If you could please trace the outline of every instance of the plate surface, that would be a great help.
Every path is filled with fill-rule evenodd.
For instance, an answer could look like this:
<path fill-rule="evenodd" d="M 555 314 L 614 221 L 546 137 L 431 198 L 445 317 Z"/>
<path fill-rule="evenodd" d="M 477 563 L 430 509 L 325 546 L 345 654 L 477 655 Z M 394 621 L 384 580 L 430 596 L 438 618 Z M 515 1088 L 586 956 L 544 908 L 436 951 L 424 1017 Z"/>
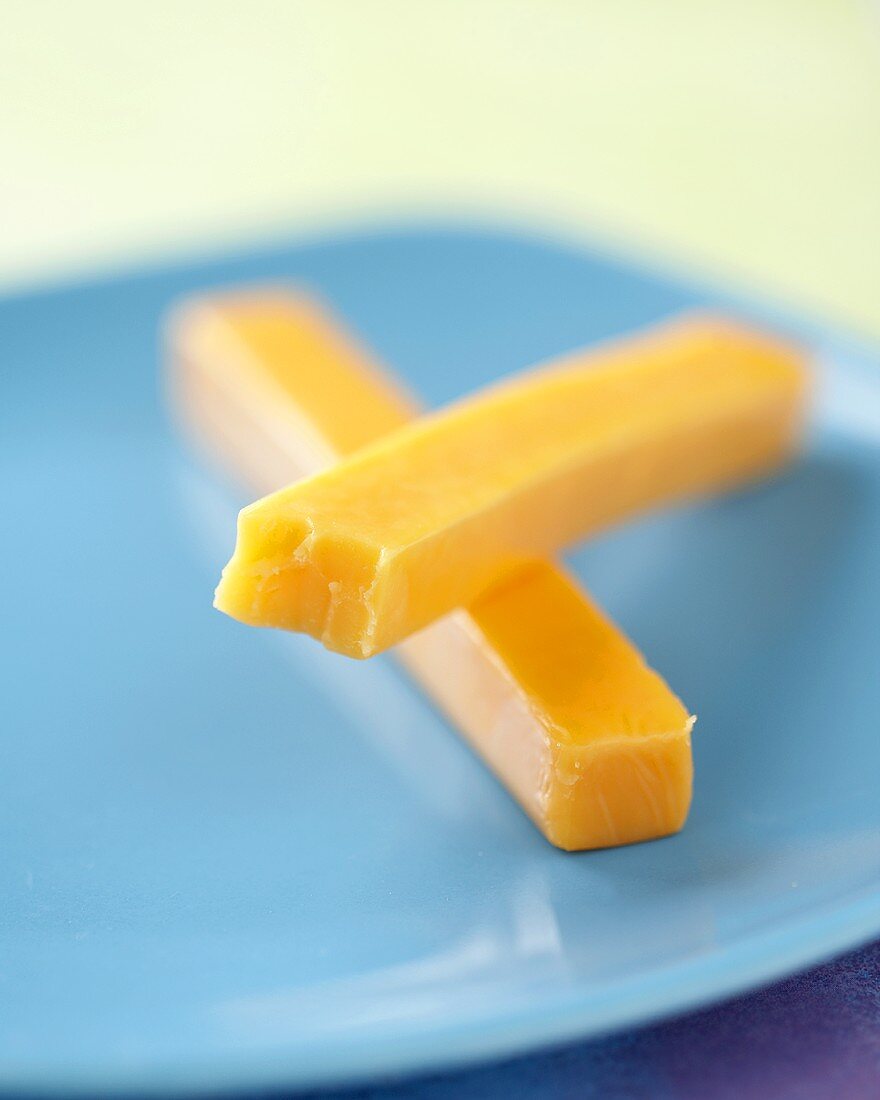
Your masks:
<path fill-rule="evenodd" d="M 726 304 L 718 296 L 575 249 L 496 231 L 431 227 L 357 235 L 24 296 L 0 302 L 3 626 L 0 671 L 0 1087 L 155 1091 L 307 1084 L 449 1065 L 627 1025 L 743 990 L 880 933 L 880 674 L 880 376 L 877 356 L 844 337 L 740 303 L 739 312 L 773 322 L 805 339 L 817 354 L 818 408 L 809 453 L 795 469 L 756 491 L 647 519 L 576 551 L 573 566 L 701 718 L 695 735 L 696 793 L 691 819 L 681 836 L 627 849 L 567 856 L 551 848 L 390 661 L 346 662 L 304 639 L 246 629 L 211 611 L 211 588 L 230 549 L 239 495 L 191 457 L 166 420 L 157 365 L 157 327 L 166 308 L 180 293 L 239 282 L 286 279 L 314 288 L 430 403 L 440 403 L 536 360 L 697 304 Z"/>

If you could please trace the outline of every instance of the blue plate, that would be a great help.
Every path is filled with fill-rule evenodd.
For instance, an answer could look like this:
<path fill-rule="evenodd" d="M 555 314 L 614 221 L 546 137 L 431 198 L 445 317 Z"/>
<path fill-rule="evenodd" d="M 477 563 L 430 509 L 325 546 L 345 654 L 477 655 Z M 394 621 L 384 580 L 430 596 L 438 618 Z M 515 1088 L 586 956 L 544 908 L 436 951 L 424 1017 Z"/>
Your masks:
<path fill-rule="evenodd" d="M 880 933 L 880 569 L 880 378 L 877 354 L 821 327 L 739 304 L 739 311 L 799 335 L 817 354 L 817 419 L 805 460 L 773 483 L 717 502 L 651 518 L 582 548 L 570 559 L 581 576 L 699 714 L 694 812 L 681 836 L 632 848 L 568 856 L 552 848 L 390 661 L 346 662 L 304 639 L 243 628 L 211 610 L 211 588 L 231 546 L 239 496 L 193 460 L 166 420 L 157 365 L 157 327 L 178 295 L 218 285 L 284 277 L 317 290 L 431 403 L 440 403 L 544 357 L 699 304 L 726 304 L 716 295 L 582 251 L 498 231 L 430 227 L 350 236 L 7 299 L 0 306 L 2 341 L 2 656 L 0 768 L 0 1087 L 156 1092 L 361 1080 L 374 1074 L 447 1066 L 627 1025 L 744 990 Z"/>

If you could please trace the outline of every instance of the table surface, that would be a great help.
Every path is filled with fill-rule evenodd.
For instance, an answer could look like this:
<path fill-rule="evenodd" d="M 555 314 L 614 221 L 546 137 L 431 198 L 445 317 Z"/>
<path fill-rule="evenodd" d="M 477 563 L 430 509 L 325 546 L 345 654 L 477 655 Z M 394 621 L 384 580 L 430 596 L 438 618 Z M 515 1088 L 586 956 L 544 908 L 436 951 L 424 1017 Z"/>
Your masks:
<path fill-rule="evenodd" d="M 545 1100 L 549 1097 L 576 1097 L 580 1100 L 796 1100 L 836 1098 L 875 1100 L 880 1090 L 880 942 L 752 995 L 654 1026 L 478 1070 L 359 1090 L 319 1094 L 329 1100 L 489 1100 L 494 1097 Z"/>
<path fill-rule="evenodd" d="M 7 0 L 0 46 L 0 281 L 12 284 L 53 273 L 227 242 L 326 222 L 352 212 L 457 209 L 510 214 L 574 234 L 611 238 L 639 254 L 646 249 L 753 292 L 763 291 L 880 335 L 880 6 L 872 2 L 773 0 L 708 5 L 697 0 L 558 3 L 494 0 L 465 4 L 408 4 L 399 0 L 259 0 L 255 6 L 208 0 L 159 0 L 137 5 L 91 0 L 46 4 Z"/>

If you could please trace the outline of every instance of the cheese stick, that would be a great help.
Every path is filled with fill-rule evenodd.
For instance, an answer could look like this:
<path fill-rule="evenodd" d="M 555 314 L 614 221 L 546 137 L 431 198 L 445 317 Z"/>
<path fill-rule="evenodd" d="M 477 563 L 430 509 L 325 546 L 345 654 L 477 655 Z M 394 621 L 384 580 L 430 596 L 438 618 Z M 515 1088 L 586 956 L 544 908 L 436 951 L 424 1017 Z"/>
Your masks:
<path fill-rule="evenodd" d="M 790 347 L 723 321 L 697 319 L 663 325 L 612 346 L 582 352 L 521 375 L 400 428 L 327 469 L 273 493 L 240 512 L 236 548 L 217 589 L 215 607 L 246 623 L 306 632 L 333 650 L 359 659 L 379 653 L 456 608 L 465 606 L 537 558 L 648 508 L 723 489 L 767 473 L 789 457 L 799 437 L 804 379 L 798 355 Z"/>
<path fill-rule="evenodd" d="M 694 719 L 626 637 L 561 569 L 549 562 L 534 561 L 514 578 L 412 637 L 393 653 L 487 763 L 551 843 L 568 850 L 608 847 L 664 836 L 682 828 L 690 804 L 692 775 L 690 734 Z M 178 415 L 191 434 L 254 491 L 264 491 L 326 466 L 415 417 L 418 406 L 323 309 L 304 297 L 279 289 L 193 300 L 177 310 L 168 329 L 171 392 Z"/>

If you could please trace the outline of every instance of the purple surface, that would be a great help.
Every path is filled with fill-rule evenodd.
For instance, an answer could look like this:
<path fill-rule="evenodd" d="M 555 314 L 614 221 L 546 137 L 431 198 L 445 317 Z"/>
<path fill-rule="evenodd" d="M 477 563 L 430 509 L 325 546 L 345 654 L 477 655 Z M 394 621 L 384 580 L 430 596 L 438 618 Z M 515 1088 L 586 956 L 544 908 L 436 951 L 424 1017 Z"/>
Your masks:
<path fill-rule="evenodd" d="M 583 1100 L 830 1100 L 880 1100 L 880 941 L 842 958 L 752 994 L 709 1009 L 649 1027 L 521 1059 L 459 1073 L 351 1091 L 309 1094 L 327 1100 L 504 1100 L 508 1098 L 569 1098 Z"/>

